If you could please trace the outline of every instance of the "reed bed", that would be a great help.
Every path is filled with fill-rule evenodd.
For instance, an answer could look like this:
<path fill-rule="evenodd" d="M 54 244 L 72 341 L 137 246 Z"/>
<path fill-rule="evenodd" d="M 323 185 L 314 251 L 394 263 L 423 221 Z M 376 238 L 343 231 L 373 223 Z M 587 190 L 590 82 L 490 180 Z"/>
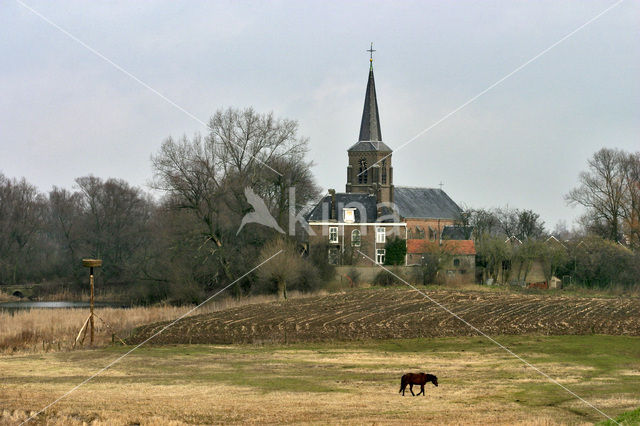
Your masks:
<path fill-rule="evenodd" d="M 79 331 L 89 315 L 89 309 L 27 309 L 10 312 L 0 310 L 0 353 L 66 351 L 72 350 Z M 100 307 L 95 309 L 95 337 L 94 346 L 100 347 L 119 342 L 119 338 L 126 338 L 135 327 L 150 323 L 175 319 L 189 312 L 195 306 L 186 306 L 156 305 L 158 306 L 123 308 Z M 228 298 L 211 301 L 189 314 L 189 316 L 218 311 L 244 305 L 268 302 L 278 300 L 273 295 L 257 295 L 238 299 Z M 299 298 L 311 295 L 294 292 L 290 292 L 289 298 Z M 83 346 L 89 346 L 89 333 L 86 334 Z M 313 293 L 318 296 L 324 293 Z"/>

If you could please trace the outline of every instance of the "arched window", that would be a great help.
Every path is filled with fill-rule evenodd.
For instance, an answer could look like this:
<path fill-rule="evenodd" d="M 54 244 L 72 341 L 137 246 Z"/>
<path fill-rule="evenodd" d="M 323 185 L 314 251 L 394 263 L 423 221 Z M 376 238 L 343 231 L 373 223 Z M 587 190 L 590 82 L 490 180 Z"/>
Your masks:
<path fill-rule="evenodd" d="M 361 231 L 356 229 L 352 231 L 351 236 L 351 245 L 354 247 L 360 247 L 361 245 Z"/>
<path fill-rule="evenodd" d="M 367 163 L 365 159 L 364 158 L 360 160 L 359 161 L 358 184 L 362 184 L 362 183 L 366 184 L 368 180 L 368 176 Z"/>

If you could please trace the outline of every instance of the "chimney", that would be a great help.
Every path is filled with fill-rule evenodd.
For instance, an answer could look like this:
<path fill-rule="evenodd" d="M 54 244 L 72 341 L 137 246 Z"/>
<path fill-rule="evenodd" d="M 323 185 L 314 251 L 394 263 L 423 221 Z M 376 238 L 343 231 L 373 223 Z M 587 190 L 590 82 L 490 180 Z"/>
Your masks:
<path fill-rule="evenodd" d="M 335 208 L 336 203 L 335 202 L 335 189 L 329 189 L 328 191 L 331 197 L 330 211 L 329 216 L 329 220 L 334 220 L 336 219 Z"/>

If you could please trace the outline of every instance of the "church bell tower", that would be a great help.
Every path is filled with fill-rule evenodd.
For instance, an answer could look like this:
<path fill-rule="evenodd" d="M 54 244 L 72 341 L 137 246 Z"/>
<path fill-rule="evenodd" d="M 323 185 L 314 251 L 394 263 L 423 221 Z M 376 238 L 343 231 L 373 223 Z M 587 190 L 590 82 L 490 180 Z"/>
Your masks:
<path fill-rule="evenodd" d="M 370 67 L 358 142 L 348 149 L 348 159 L 346 193 L 368 193 L 375 194 L 378 202 L 393 202 L 393 170 L 391 164 L 392 150 L 382 140 L 373 69 L 372 60 L 373 49 L 371 44 L 370 53 Z"/>

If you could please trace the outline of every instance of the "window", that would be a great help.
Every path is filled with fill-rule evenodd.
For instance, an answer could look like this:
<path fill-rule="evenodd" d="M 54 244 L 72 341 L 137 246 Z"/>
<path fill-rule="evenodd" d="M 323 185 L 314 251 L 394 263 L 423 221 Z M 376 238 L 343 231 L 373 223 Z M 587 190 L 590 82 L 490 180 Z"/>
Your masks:
<path fill-rule="evenodd" d="M 355 208 L 344 208 L 343 211 L 343 221 L 346 223 L 354 223 L 355 221 Z"/>
<path fill-rule="evenodd" d="M 356 229 L 357 230 L 353 230 L 351 234 L 351 245 L 354 247 L 360 247 L 361 245 L 361 233 L 360 231 Z"/>
<path fill-rule="evenodd" d="M 329 264 L 336 265 L 338 265 L 340 256 L 339 255 L 339 249 L 336 247 L 330 247 L 328 251 L 328 260 Z"/>
<path fill-rule="evenodd" d="M 363 183 L 366 184 L 368 180 L 368 174 L 367 163 L 365 159 L 360 159 L 359 164 L 358 183 L 361 184 Z"/>
<path fill-rule="evenodd" d="M 377 249 L 376 252 L 376 263 L 379 264 L 384 264 L 385 260 L 385 249 Z"/>
<path fill-rule="evenodd" d="M 436 232 L 430 225 L 429 228 L 429 238 L 431 241 L 435 241 L 436 237 Z"/>
<path fill-rule="evenodd" d="M 377 228 L 376 229 L 376 243 L 385 243 L 386 239 L 385 227 L 379 227 Z"/>
<path fill-rule="evenodd" d="M 453 260 L 453 265 L 456 267 L 460 266 L 460 259 L 457 259 L 457 258 Z"/>
<path fill-rule="evenodd" d="M 387 178 L 386 160 L 384 158 L 381 163 L 382 173 L 382 184 L 386 184 Z"/>
<path fill-rule="evenodd" d="M 329 242 L 332 243 L 338 243 L 338 227 L 329 227 Z"/>

